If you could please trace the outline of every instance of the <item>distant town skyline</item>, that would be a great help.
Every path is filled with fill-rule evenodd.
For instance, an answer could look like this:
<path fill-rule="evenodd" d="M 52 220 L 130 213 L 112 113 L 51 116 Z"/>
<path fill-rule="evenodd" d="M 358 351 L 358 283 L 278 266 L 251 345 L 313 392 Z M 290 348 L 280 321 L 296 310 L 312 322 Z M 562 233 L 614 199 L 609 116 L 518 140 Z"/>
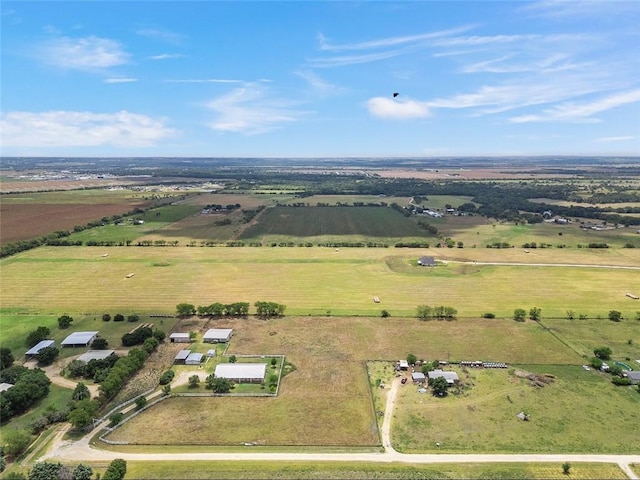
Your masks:
<path fill-rule="evenodd" d="M 266 1 L 2 1 L 1 5 L 1 156 L 174 157 L 401 157 L 590 155 L 595 156 L 640 156 L 640 2 L 634 1 Z"/>

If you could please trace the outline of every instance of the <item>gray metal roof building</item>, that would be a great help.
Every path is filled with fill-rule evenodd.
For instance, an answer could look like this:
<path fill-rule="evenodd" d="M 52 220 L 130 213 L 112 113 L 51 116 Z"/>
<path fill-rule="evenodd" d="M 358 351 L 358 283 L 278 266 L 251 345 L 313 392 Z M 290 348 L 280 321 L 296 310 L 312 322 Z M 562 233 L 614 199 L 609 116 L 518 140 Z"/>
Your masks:
<path fill-rule="evenodd" d="M 174 362 L 180 363 L 184 363 L 187 358 L 191 352 L 189 351 L 191 350 L 180 350 L 176 356 L 174 358 Z"/>
<path fill-rule="evenodd" d="M 219 343 L 228 342 L 232 335 L 233 329 L 218 329 L 212 328 L 205 333 L 203 337 L 203 342 L 208 343 Z"/>
<path fill-rule="evenodd" d="M 202 361 L 202 360 L 204 356 L 202 353 L 193 352 L 195 353 L 190 353 L 186 359 L 185 360 L 185 364 L 190 365 L 199 365 Z"/>
<path fill-rule="evenodd" d="M 87 346 L 98 336 L 98 331 L 86 331 L 82 332 L 75 332 L 66 337 L 64 341 L 61 343 L 62 347 L 74 347 Z"/>
<path fill-rule="evenodd" d="M 173 333 L 169 335 L 170 342 L 177 343 L 190 343 L 191 341 L 190 334 L 188 333 Z"/>
<path fill-rule="evenodd" d="M 106 358 L 113 354 L 115 354 L 115 350 L 90 350 L 85 353 L 79 356 L 77 360 L 87 363 L 92 360 L 101 360 Z"/>
<path fill-rule="evenodd" d="M 42 340 L 26 352 L 25 355 L 28 359 L 36 355 L 43 349 L 47 347 L 55 346 L 55 341 L 53 340 Z"/>
<path fill-rule="evenodd" d="M 456 372 L 448 371 L 444 371 L 438 369 L 428 372 L 429 380 L 441 377 L 445 378 L 448 384 L 452 384 L 458 381 L 459 378 Z"/>

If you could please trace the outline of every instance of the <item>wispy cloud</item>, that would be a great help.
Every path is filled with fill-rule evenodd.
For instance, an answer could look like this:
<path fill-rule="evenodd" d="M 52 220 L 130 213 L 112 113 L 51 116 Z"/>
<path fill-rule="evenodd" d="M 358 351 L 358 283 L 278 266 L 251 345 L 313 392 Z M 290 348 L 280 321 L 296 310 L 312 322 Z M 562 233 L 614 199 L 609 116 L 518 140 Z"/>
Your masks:
<path fill-rule="evenodd" d="M 111 39 L 90 36 L 81 38 L 61 37 L 52 39 L 38 46 L 36 54 L 42 62 L 59 68 L 77 70 L 98 70 L 125 64 L 129 62 L 130 56 L 119 42 Z"/>
<path fill-rule="evenodd" d="M 311 88 L 313 92 L 321 96 L 326 96 L 336 94 L 344 90 L 343 89 L 326 81 L 318 74 L 311 70 L 306 69 L 304 70 L 299 70 L 294 73 L 301 78 L 306 81 Z"/>
<path fill-rule="evenodd" d="M 138 35 L 171 44 L 181 44 L 184 40 L 184 35 L 166 29 L 156 28 L 139 28 L 134 32 Z"/>
<path fill-rule="evenodd" d="M 631 12 L 638 13 L 636 2 L 630 1 L 593 0 L 585 1 L 549 0 L 542 0 L 524 4 L 519 8 L 519 12 L 533 16 L 552 18 L 573 18 L 580 17 L 584 18 L 593 17 L 601 18 L 604 16 L 609 17 L 623 15 Z"/>
<path fill-rule="evenodd" d="M 413 100 L 405 100 L 397 101 L 384 97 L 376 97 L 369 99 L 366 103 L 367 109 L 371 115 L 380 118 L 400 120 L 404 119 L 423 118 L 430 115 L 430 111 L 426 102 L 421 102 Z"/>
<path fill-rule="evenodd" d="M 628 104 L 640 102 L 640 89 L 637 89 L 606 96 L 593 101 L 580 103 L 576 102 L 564 102 L 551 108 L 545 110 L 539 114 L 524 115 L 511 118 L 511 123 L 524 123 L 553 121 L 576 122 L 580 123 L 587 122 L 596 122 L 600 120 L 591 117 L 602 112 Z"/>
<path fill-rule="evenodd" d="M 181 58 L 185 56 L 181 54 L 158 54 L 160 55 L 155 55 L 148 57 L 149 59 L 154 60 L 164 60 L 168 59 Z"/>
<path fill-rule="evenodd" d="M 113 145 L 119 147 L 152 147 L 161 139 L 175 135 L 175 131 L 165 126 L 165 120 L 125 111 L 113 113 L 100 113 L 73 111 L 27 112 L 15 111 L 2 115 L 0 122 L 2 141 L 3 146 L 56 147 L 73 147 Z"/>
<path fill-rule="evenodd" d="M 124 83 L 129 83 L 136 82 L 139 80 L 136 78 L 108 78 L 103 81 L 105 83 L 111 84 Z"/>
<path fill-rule="evenodd" d="M 369 63 L 412 53 L 433 44 L 436 39 L 470 30 L 473 26 L 463 26 L 457 28 L 434 32 L 430 32 L 414 35 L 389 37 L 361 42 L 340 44 L 329 42 L 324 35 L 318 34 L 319 48 L 320 52 L 352 52 L 351 54 L 337 55 L 322 57 L 311 58 L 306 61 L 311 67 L 320 68 L 336 67 L 356 64 Z"/>
<path fill-rule="evenodd" d="M 207 103 L 206 107 L 217 115 L 215 119 L 209 123 L 209 127 L 215 131 L 241 133 L 247 135 L 253 135 L 265 133 L 277 129 L 286 124 L 295 122 L 308 113 L 298 108 L 297 104 L 287 99 L 274 96 L 268 88 L 258 83 L 252 83 L 236 89 Z"/>
<path fill-rule="evenodd" d="M 232 79 L 220 79 L 213 78 L 209 79 L 168 79 L 163 82 L 170 83 L 221 83 L 225 84 L 232 83 L 246 83 L 242 80 Z"/>
<path fill-rule="evenodd" d="M 639 139 L 638 138 L 637 136 L 615 136 L 611 137 L 601 137 L 594 140 L 597 142 L 606 143 L 623 142 L 635 140 Z"/>

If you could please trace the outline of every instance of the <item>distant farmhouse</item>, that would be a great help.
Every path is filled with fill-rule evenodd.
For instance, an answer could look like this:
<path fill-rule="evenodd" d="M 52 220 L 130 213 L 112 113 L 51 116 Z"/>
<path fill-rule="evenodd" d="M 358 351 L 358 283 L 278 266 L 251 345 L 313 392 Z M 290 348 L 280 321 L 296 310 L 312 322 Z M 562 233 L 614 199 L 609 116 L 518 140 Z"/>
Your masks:
<path fill-rule="evenodd" d="M 228 342 L 232 335 L 233 329 L 210 329 L 203 335 L 203 343 L 221 343 Z"/>
<path fill-rule="evenodd" d="M 221 363 L 216 366 L 214 374 L 216 378 L 223 378 L 234 381 L 238 383 L 263 383 L 266 372 L 266 363 Z"/>
<path fill-rule="evenodd" d="M 436 261 L 435 261 L 434 257 L 430 256 L 424 256 L 420 258 L 419 258 L 417 262 L 419 266 L 427 266 L 432 267 L 437 265 Z"/>
<path fill-rule="evenodd" d="M 626 371 L 624 375 L 629 379 L 632 384 L 637 385 L 635 384 L 640 384 L 640 371 Z"/>
<path fill-rule="evenodd" d="M 61 344 L 62 347 L 85 347 L 91 344 L 97 337 L 99 331 L 87 331 L 83 332 L 75 332 L 71 334 L 64 339 Z"/>
<path fill-rule="evenodd" d="M 35 357 L 42 349 L 55 346 L 55 340 L 43 340 L 39 342 L 25 353 L 25 356 L 27 360 Z"/>

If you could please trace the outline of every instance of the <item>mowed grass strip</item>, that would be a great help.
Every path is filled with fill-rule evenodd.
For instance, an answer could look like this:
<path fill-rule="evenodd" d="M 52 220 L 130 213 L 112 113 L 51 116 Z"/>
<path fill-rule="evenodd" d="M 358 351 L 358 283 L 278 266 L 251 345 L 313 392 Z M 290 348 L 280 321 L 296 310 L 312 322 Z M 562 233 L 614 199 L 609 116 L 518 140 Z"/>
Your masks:
<path fill-rule="evenodd" d="M 555 479 L 568 478 L 562 473 L 562 464 L 534 464 L 530 463 L 516 464 L 495 463 L 489 464 L 476 463 L 462 464 L 411 464 L 389 463 L 327 462 L 271 462 L 257 461 L 235 462 L 145 462 L 129 461 L 127 465 L 127 479 L 145 479 L 149 478 L 164 479 L 186 478 L 193 479 L 255 479 L 257 471 L 260 478 L 269 479 L 327 479 L 331 480 L 408 479 L 424 478 L 435 479 Z M 571 467 L 569 478 L 590 480 L 603 478 L 612 479 L 626 479 L 627 477 L 617 465 L 592 463 L 573 463 Z"/>
<path fill-rule="evenodd" d="M 491 453 L 638 453 L 637 433 L 632 426 L 640 422 L 640 396 L 634 387 L 615 387 L 604 374 L 584 370 L 578 366 L 522 365 L 514 368 L 530 373 L 553 375 L 553 381 L 543 387 L 536 387 L 527 379 L 518 377 L 508 370 L 458 370 L 462 381 L 469 386 L 460 396 L 451 394 L 444 398 L 435 398 L 429 393 L 419 393 L 416 387 L 410 385 L 400 390 L 397 400 L 392 436 L 396 448 L 406 453 L 445 451 L 462 453 L 480 451 Z M 530 416 L 530 421 L 523 421 L 515 416 L 522 411 Z"/>

